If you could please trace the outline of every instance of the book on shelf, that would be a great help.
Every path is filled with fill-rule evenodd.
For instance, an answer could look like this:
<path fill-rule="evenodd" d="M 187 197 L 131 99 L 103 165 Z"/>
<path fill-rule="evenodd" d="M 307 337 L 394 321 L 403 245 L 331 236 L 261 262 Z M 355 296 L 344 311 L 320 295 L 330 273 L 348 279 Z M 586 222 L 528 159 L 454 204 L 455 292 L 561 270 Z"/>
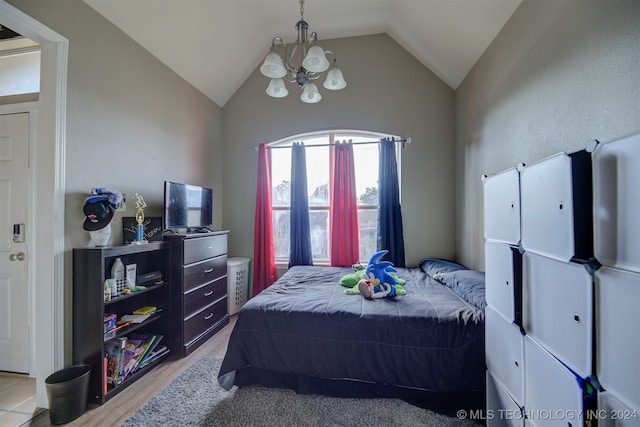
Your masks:
<path fill-rule="evenodd" d="M 153 306 L 145 306 L 140 308 L 133 311 L 132 314 L 135 315 L 146 315 L 155 313 L 157 311 L 157 307 Z"/>
<path fill-rule="evenodd" d="M 142 350 L 138 358 L 136 359 L 134 367 L 134 371 L 137 369 L 140 363 L 144 358 L 148 352 L 150 347 L 157 338 L 157 336 L 153 334 L 141 335 L 137 334 L 132 337 L 142 342 L 141 346 Z"/>
<path fill-rule="evenodd" d="M 108 363 L 109 359 L 107 354 L 105 352 L 105 355 L 103 359 L 103 394 L 107 395 L 108 389 Z"/>
<path fill-rule="evenodd" d="M 155 334 L 134 334 L 130 338 L 124 337 L 119 337 L 109 341 L 105 345 L 105 385 L 115 386 L 121 383 L 130 375 L 159 357 L 165 354 L 170 350 L 165 346 L 158 347 L 159 342 L 163 339 L 163 335 Z"/>
<path fill-rule="evenodd" d="M 144 351 L 143 340 L 132 337 L 131 339 L 127 339 L 126 344 L 124 350 L 124 371 L 123 378 L 126 378 L 129 374 L 133 372 L 139 358 Z"/>
<path fill-rule="evenodd" d="M 145 358 L 142 362 L 140 366 L 140 367 L 144 367 L 168 353 L 169 353 L 169 348 L 165 345 L 159 345 L 151 352 Z"/>
<path fill-rule="evenodd" d="M 119 337 L 109 341 L 105 345 L 105 351 L 107 359 L 107 383 L 113 386 L 121 383 L 124 378 L 124 351 L 127 341 L 126 337 Z"/>
<path fill-rule="evenodd" d="M 152 314 L 140 315 L 136 315 L 132 314 L 130 315 L 126 315 L 122 316 L 121 320 L 127 322 L 137 323 L 141 323 L 148 319 L 151 315 Z"/>
<path fill-rule="evenodd" d="M 163 335 L 155 335 L 154 339 L 150 344 L 145 352 L 142 356 L 138 361 L 138 367 L 140 367 L 147 357 L 151 356 L 150 355 L 155 349 L 159 344 L 163 337 Z"/>

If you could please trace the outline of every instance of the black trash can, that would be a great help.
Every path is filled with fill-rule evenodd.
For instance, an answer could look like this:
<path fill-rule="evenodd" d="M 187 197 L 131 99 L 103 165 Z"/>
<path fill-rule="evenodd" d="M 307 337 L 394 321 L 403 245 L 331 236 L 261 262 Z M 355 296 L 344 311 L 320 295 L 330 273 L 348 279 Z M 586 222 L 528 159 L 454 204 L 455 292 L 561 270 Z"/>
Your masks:
<path fill-rule="evenodd" d="M 67 423 L 77 418 L 84 413 L 87 405 L 91 365 L 75 365 L 55 372 L 45 379 L 45 384 L 48 398 L 50 419 L 52 424 L 62 424 Z"/>

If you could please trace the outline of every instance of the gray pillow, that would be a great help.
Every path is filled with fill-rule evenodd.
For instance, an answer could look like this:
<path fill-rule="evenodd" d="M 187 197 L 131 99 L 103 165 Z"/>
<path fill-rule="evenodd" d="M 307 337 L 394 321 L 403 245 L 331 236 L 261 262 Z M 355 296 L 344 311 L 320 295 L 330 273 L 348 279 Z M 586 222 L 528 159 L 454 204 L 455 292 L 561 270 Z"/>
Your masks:
<path fill-rule="evenodd" d="M 454 261 L 446 259 L 440 258 L 423 258 L 419 264 L 420 268 L 430 277 L 434 277 L 435 274 L 460 270 L 467 270 L 467 267 Z"/>
<path fill-rule="evenodd" d="M 434 276 L 434 279 L 446 286 L 463 299 L 470 304 L 480 309 L 484 310 L 486 306 L 485 291 L 485 273 L 480 271 L 472 270 L 460 270 L 449 272 L 439 273 Z"/>

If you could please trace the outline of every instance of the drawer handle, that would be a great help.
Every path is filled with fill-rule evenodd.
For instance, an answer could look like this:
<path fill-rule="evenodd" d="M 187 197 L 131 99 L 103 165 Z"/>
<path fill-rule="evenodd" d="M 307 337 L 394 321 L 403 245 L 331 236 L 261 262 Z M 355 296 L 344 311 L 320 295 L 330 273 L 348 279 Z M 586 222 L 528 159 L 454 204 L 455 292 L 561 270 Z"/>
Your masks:
<path fill-rule="evenodd" d="M 205 249 L 209 250 L 213 249 L 213 246 L 207 246 L 207 248 Z"/>
<path fill-rule="evenodd" d="M 576 323 L 580 323 L 580 316 L 576 313 L 574 313 L 574 317 L 573 315 L 574 320 Z"/>
<path fill-rule="evenodd" d="M 215 292 L 212 290 L 210 291 L 205 293 L 204 296 L 207 297 L 213 294 Z"/>
<path fill-rule="evenodd" d="M 203 273 L 207 274 L 213 272 L 214 269 L 212 268 L 210 268 L 203 271 L 205 272 Z"/>
<path fill-rule="evenodd" d="M 207 317 L 206 315 L 204 319 L 207 320 L 211 319 L 214 315 L 213 311 L 212 313 L 210 313 Z"/>

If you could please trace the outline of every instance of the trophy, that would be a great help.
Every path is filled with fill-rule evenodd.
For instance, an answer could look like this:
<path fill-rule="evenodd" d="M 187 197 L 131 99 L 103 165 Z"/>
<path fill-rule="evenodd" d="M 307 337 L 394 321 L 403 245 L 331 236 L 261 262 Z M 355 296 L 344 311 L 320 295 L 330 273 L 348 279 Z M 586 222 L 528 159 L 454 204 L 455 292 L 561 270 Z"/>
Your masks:
<path fill-rule="evenodd" d="M 142 196 L 135 192 L 136 206 L 137 209 L 135 217 L 137 222 L 136 229 L 136 233 L 135 240 L 130 243 L 135 244 L 145 244 L 149 241 L 145 240 L 144 227 L 143 223 L 145 218 L 143 210 L 147 206 L 142 197 Z"/>

